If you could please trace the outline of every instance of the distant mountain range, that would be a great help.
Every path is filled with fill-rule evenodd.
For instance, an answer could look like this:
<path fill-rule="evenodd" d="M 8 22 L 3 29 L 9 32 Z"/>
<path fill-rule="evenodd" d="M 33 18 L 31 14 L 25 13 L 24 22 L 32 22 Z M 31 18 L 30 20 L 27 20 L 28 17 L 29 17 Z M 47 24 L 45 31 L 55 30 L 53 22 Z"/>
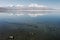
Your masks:
<path fill-rule="evenodd" d="M 54 10 L 56 9 L 46 7 L 46 6 L 35 4 L 30 4 L 29 6 L 25 7 L 23 5 L 11 6 L 4 7 L 0 7 L 0 12 L 4 12 L 11 11 L 18 11 L 16 10 L 21 11 L 25 11 L 23 10 L 27 11 L 30 10 L 28 11 L 39 10 L 43 10 L 41 11 L 46 10 Z"/>

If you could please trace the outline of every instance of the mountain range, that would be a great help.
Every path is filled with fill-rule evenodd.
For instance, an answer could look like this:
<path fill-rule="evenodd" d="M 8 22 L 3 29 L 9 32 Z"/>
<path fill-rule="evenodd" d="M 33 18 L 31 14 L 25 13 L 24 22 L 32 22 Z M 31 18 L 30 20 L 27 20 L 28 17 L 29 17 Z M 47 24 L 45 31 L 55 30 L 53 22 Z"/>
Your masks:
<path fill-rule="evenodd" d="M 41 11 L 46 10 L 55 10 L 52 8 L 50 8 L 46 6 L 35 4 L 31 4 L 27 6 L 22 5 L 18 5 L 14 6 L 12 5 L 5 7 L 0 7 L 0 12 L 4 12 L 11 11 L 17 11 L 15 10 L 22 11 L 29 11 L 27 10 L 31 11 L 34 10 L 32 11 L 36 10 L 40 10 L 38 11 L 43 10 Z"/>

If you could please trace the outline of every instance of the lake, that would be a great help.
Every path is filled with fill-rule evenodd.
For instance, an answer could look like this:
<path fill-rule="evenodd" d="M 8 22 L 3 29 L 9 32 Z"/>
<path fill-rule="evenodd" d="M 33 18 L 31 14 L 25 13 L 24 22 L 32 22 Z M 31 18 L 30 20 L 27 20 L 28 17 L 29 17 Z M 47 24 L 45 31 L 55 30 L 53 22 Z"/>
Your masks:
<path fill-rule="evenodd" d="M 33 22 L 59 22 L 60 18 L 60 13 L 58 12 L 19 12 L 21 13 L 18 12 L 14 13 L 16 12 L 12 13 L 0 13 L 0 20 L 1 20 L 9 22 L 13 22 L 11 21 L 16 22 L 30 22 L 28 21 Z"/>
<path fill-rule="evenodd" d="M 11 39 L 15 40 L 56 40 L 60 39 L 60 12 L 10 12 L 2 13 L 1 11 L 0 16 L 0 40 L 9 40 L 12 38 L 9 38 L 9 36 L 13 36 L 14 38 Z"/>

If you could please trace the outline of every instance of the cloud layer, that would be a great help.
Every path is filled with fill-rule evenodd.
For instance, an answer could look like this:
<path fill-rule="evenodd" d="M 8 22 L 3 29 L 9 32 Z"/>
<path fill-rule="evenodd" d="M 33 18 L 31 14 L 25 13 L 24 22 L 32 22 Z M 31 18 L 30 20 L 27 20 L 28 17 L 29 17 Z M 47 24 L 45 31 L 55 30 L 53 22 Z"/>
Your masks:
<path fill-rule="evenodd" d="M 15 5 L 8 5 L 6 6 L 13 7 L 47 7 L 47 6 L 36 4 L 30 3 L 32 4 L 27 5 L 23 5 L 19 4 Z"/>
<path fill-rule="evenodd" d="M 28 5 L 28 7 L 47 7 L 47 6 L 35 4 L 32 4 Z"/>

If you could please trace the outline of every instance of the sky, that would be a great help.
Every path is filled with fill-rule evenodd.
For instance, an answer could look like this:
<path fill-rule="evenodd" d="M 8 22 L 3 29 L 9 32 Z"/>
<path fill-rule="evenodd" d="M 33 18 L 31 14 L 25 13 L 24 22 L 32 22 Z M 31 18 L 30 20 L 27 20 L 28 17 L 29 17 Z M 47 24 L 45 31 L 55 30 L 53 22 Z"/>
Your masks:
<path fill-rule="evenodd" d="M 25 5 L 26 6 L 32 4 L 36 4 L 48 6 L 49 8 L 53 8 L 60 9 L 60 0 L 0 0 L 0 6 L 4 6 L 11 5 Z"/>

